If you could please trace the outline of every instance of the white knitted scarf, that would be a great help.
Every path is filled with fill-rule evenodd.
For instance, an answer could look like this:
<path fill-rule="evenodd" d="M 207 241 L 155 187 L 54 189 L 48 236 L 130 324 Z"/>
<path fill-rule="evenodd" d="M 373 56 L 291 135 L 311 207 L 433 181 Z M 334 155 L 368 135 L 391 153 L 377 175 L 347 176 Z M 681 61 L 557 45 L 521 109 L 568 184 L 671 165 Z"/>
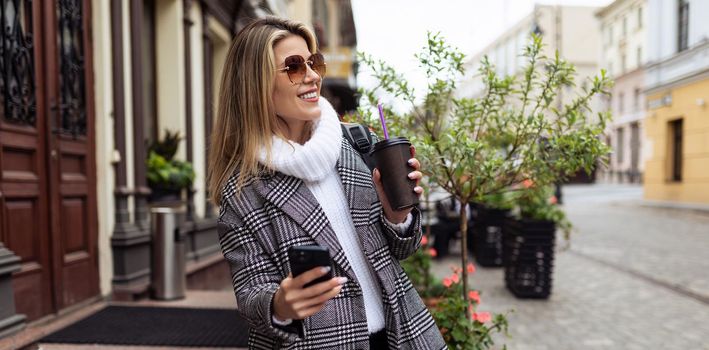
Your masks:
<path fill-rule="evenodd" d="M 267 159 L 265 147 L 261 151 L 259 155 L 259 162 L 276 171 L 311 182 L 320 181 L 333 171 L 341 151 L 342 133 L 338 116 L 331 104 L 321 96 L 318 103 L 321 109 L 321 117 L 313 123 L 313 132 L 311 138 L 302 145 L 296 142 L 283 139 L 274 135 L 272 139 L 271 154 L 271 163 L 267 165 Z"/>

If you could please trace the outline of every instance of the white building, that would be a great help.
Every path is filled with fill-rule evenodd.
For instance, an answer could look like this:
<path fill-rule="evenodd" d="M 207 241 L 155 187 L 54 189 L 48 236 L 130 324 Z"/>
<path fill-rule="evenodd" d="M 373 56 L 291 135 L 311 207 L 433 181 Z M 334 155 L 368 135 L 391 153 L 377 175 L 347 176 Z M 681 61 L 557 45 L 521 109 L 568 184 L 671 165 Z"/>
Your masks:
<path fill-rule="evenodd" d="M 536 32 L 542 34 L 544 46 L 543 54 L 553 58 L 554 52 L 558 50 L 562 57 L 576 66 L 580 77 L 592 76 L 598 74 L 598 53 L 600 49 L 600 37 L 596 30 L 588 30 L 596 26 L 594 11 L 599 9 L 595 7 L 536 5 L 534 11 L 512 26 L 485 48 L 470 59 L 466 64 L 466 79 L 461 82 L 459 93 L 464 96 L 473 96 L 479 93 L 483 87 L 480 80 L 474 77 L 478 72 L 482 58 L 486 55 L 490 62 L 496 67 L 499 74 L 513 75 L 519 73 L 526 63 L 525 58 L 521 56 L 523 50 L 529 43 L 531 33 Z"/>
<path fill-rule="evenodd" d="M 607 168 L 601 170 L 602 178 L 609 182 L 641 182 L 643 170 L 643 148 L 644 143 L 643 121 L 645 114 L 645 101 L 643 93 L 645 68 L 647 52 L 647 0 L 616 0 L 596 13 L 600 26 L 603 41 L 600 57 L 601 67 L 606 69 L 609 75 L 615 82 L 611 97 L 607 99 L 605 108 L 612 112 L 613 118 L 606 131 L 607 143 L 614 148 Z"/>

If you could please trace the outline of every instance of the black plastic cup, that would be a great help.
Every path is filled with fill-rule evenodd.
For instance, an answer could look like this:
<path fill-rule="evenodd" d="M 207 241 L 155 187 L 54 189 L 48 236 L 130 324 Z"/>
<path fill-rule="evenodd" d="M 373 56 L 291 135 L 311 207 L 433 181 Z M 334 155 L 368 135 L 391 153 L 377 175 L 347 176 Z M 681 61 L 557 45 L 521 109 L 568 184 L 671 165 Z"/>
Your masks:
<path fill-rule="evenodd" d="M 376 166 L 380 173 L 383 187 L 386 195 L 392 208 L 396 210 L 400 210 L 416 206 L 419 202 L 418 195 L 413 191 L 416 185 L 416 181 L 408 178 L 408 175 L 414 168 L 408 165 L 408 161 L 411 157 L 411 153 L 410 149 L 411 143 L 405 137 L 393 137 L 389 139 L 380 141 L 375 144 L 372 153 Z"/>

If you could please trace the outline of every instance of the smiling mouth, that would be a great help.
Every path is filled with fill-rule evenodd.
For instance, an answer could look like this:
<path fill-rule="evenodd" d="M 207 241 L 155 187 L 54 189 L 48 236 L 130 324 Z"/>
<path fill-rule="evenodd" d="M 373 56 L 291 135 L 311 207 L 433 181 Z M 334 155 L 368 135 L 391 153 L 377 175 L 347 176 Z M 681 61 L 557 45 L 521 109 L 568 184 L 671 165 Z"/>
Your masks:
<path fill-rule="evenodd" d="M 318 96 L 317 92 L 313 91 L 314 92 L 310 92 L 300 95 L 298 95 L 299 98 L 305 100 L 316 99 Z"/>

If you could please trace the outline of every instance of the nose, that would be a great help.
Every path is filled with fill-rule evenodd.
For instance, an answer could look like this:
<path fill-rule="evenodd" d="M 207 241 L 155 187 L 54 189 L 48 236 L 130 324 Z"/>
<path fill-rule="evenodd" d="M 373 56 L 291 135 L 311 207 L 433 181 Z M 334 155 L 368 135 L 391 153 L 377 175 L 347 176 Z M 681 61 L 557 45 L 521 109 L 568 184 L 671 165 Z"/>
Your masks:
<path fill-rule="evenodd" d="M 316 83 L 322 80 L 322 77 L 308 65 L 306 63 L 307 71 L 306 69 L 306 74 L 303 80 L 304 85 L 305 84 L 309 84 L 314 82 Z"/>

